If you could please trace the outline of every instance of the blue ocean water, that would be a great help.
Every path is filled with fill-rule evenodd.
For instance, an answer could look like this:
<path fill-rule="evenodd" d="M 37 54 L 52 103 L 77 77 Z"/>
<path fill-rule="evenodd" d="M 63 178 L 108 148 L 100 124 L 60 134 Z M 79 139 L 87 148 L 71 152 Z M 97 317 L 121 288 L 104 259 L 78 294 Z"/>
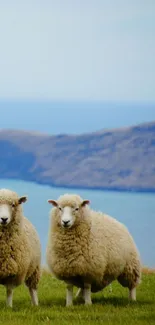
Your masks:
<path fill-rule="evenodd" d="M 155 229 L 155 193 L 131 193 L 107 191 L 85 190 L 75 190 L 60 188 L 55 188 L 47 186 L 44 186 L 33 183 L 21 181 L 11 180 L 7 180 L 0 180 L 0 188 L 8 188 L 14 190 L 20 195 L 28 195 L 28 201 L 23 205 L 24 213 L 35 226 L 40 236 L 42 248 L 42 260 L 45 265 L 45 255 L 49 221 L 49 211 L 51 206 L 47 202 L 48 199 L 57 199 L 61 195 L 65 193 L 76 193 L 80 195 L 85 199 L 89 199 L 91 202 L 91 206 L 93 209 L 100 210 L 116 218 L 127 226 L 132 235 L 133 236 L 141 254 L 143 265 L 151 267 L 155 267 L 155 235 L 154 237 Z"/>

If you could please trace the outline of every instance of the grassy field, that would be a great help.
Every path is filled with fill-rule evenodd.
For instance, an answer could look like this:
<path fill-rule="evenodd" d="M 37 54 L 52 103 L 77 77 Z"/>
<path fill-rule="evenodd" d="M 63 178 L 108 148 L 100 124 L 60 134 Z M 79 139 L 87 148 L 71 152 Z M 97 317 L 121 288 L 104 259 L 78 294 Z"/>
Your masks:
<path fill-rule="evenodd" d="M 0 324 L 20 325 L 29 324 L 27 325 L 44 324 L 54 324 L 58 325 L 65 324 L 85 324 L 83 325 L 92 324 L 111 324 L 134 325 L 155 324 L 155 274 L 143 274 L 142 282 L 137 291 L 137 302 L 128 303 L 128 290 L 122 287 L 116 282 L 113 283 L 113 293 L 109 292 L 108 288 L 97 294 L 92 294 L 93 301 L 93 305 L 88 307 L 84 306 L 81 301 L 74 301 L 75 305 L 72 307 L 65 307 L 65 285 L 61 282 L 54 279 L 48 274 L 44 274 L 42 277 L 39 288 L 39 293 L 40 307 L 32 307 L 31 305 L 27 288 L 21 286 L 15 289 L 14 294 L 14 305 L 12 310 L 5 307 L 5 288 L 1 286 L 0 289 Z"/>

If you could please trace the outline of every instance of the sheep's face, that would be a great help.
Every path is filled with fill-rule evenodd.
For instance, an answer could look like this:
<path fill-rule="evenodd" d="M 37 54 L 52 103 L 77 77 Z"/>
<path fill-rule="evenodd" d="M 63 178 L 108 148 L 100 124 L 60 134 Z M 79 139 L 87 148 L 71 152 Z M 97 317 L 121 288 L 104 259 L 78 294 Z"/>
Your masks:
<path fill-rule="evenodd" d="M 17 200 L 10 202 L 10 201 L 5 203 L 1 202 L 0 205 L 0 226 L 7 226 L 12 220 L 15 214 L 17 208 L 20 203 L 26 202 L 27 198 L 28 197 L 24 197 L 26 196 L 22 197 Z"/>
<path fill-rule="evenodd" d="M 63 207 L 59 206 L 58 206 L 60 218 L 60 225 L 64 228 L 70 228 L 74 225 L 76 218 L 76 209 L 74 209 L 68 206 Z"/>
<path fill-rule="evenodd" d="M 80 205 L 76 205 L 74 204 L 69 206 L 67 205 L 58 204 L 58 202 L 54 200 L 48 200 L 48 202 L 58 209 L 59 219 L 58 224 L 63 228 L 71 228 L 74 224 L 78 223 L 79 218 L 80 220 L 81 215 L 80 210 L 87 204 L 89 204 L 89 202 L 88 200 L 84 200 Z"/>

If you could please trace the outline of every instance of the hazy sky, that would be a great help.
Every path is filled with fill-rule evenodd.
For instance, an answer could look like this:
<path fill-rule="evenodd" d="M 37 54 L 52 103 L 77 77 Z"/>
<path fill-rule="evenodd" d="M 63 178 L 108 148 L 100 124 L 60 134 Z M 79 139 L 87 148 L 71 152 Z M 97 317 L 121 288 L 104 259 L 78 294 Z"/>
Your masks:
<path fill-rule="evenodd" d="M 108 129 L 128 126 L 151 121 L 155 121 L 155 104 L 151 105 L 141 103 L 139 104 L 114 103 L 86 102 L 72 102 L 61 103 L 57 102 L 55 103 L 49 102 L 19 102 L 0 102 L 0 129 L 16 129 L 38 131 L 51 134 L 62 134 L 66 133 L 73 134 L 87 133 L 100 130 L 104 128 Z"/>
<path fill-rule="evenodd" d="M 128 100 L 155 101 L 155 0 L 37 0 L 0 0 L 0 99 L 25 98 L 33 99 L 84 100 Z"/>

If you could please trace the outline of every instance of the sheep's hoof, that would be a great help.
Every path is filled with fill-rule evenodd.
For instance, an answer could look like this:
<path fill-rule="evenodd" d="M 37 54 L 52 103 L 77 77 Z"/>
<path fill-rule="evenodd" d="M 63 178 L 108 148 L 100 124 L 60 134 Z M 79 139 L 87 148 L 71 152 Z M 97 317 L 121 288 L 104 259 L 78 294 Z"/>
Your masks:
<path fill-rule="evenodd" d="M 13 307 L 13 306 L 8 304 L 5 306 L 9 309 L 12 309 Z"/>
<path fill-rule="evenodd" d="M 66 303 L 66 307 L 69 307 L 73 306 L 73 303 Z"/>
<path fill-rule="evenodd" d="M 92 301 L 87 301 L 86 303 L 85 301 L 85 306 L 89 306 L 92 305 Z"/>

